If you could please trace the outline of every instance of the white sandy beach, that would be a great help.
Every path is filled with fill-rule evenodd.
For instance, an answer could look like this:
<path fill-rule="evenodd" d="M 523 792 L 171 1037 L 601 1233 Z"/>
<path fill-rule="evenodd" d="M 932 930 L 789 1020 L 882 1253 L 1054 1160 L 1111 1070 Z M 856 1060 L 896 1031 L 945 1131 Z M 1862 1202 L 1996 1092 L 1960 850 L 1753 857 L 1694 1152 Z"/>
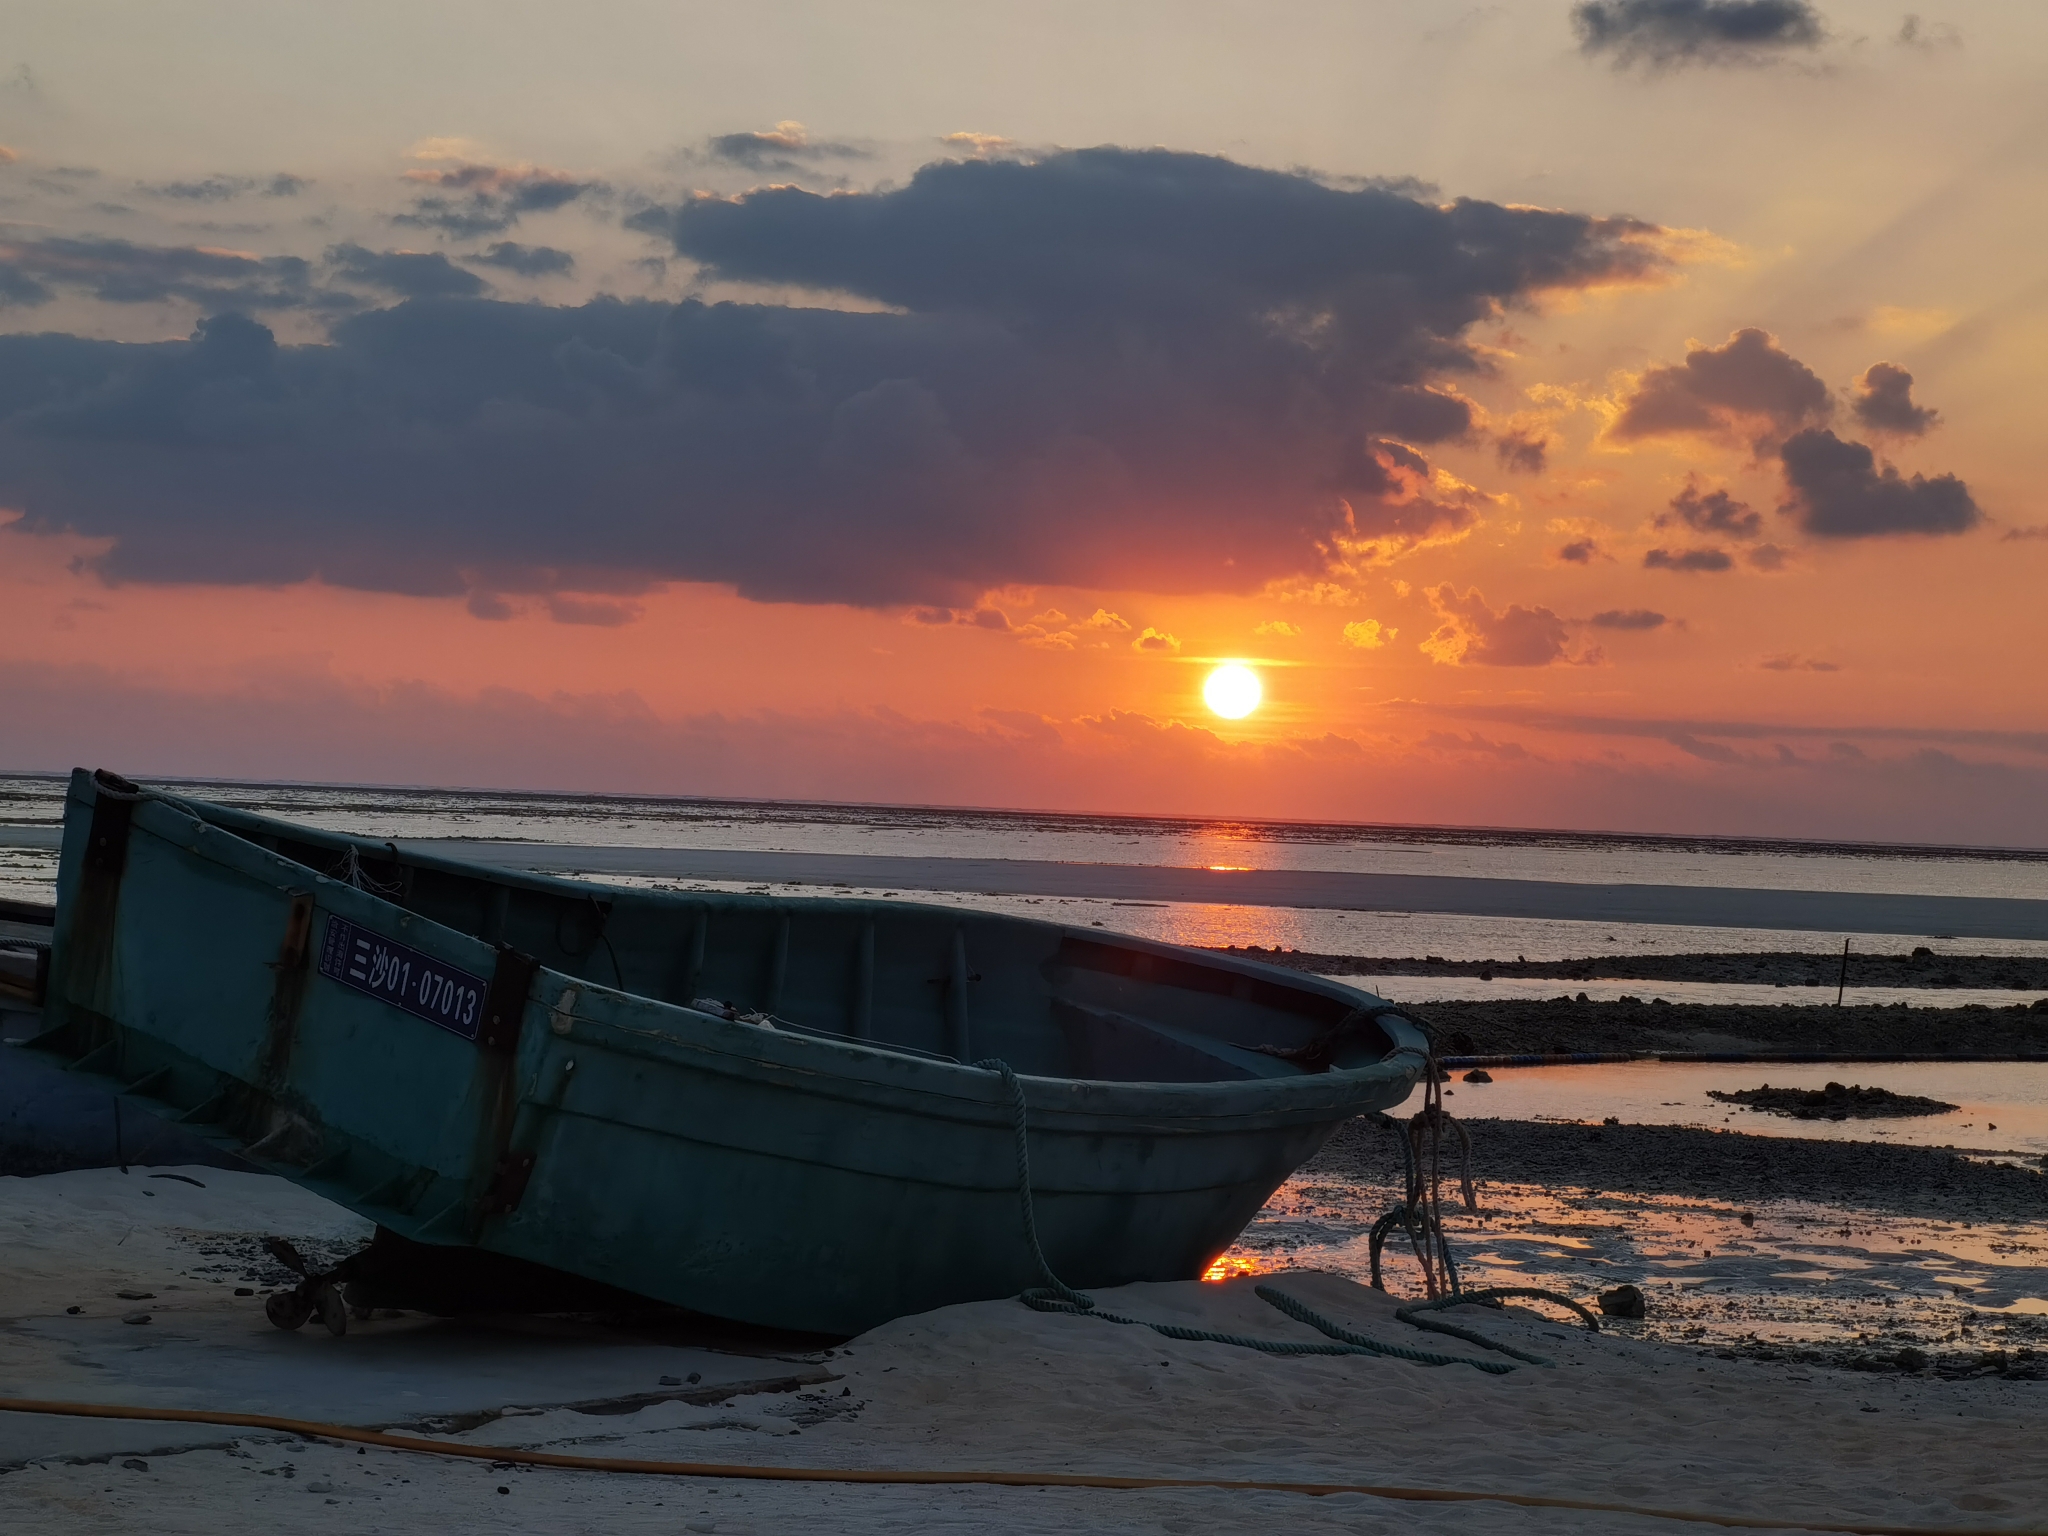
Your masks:
<path fill-rule="evenodd" d="M 262 1230 L 347 1241 L 355 1220 L 278 1181 L 200 1169 L 208 1189 L 103 1169 L 0 1183 L 0 1392 L 10 1396 L 222 1407 L 414 1427 L 458 1405 L 404 1398 L 436 1357 L 480 1409 L 542 1409 L 492 1418 L 457 1438 L 601 1456 L 842 1468 L 972 1469 L 1353 1482 L 1523 1493 L 1778 1519 L 2019 1530 L 2048 1526 L 2048 1473 L 2037 1457 L 2048 1414 L 2043 1383 L 1862 1376 L 1704 1357 L 1683 1349 L 1586 1334 L 1533 1313 L 1469 1313 L 1481 1330 L 1557 1360 L 1502 1376 L 1374 1358 L 1281 1358 L 992 1301 L 899 1320 L 827 1354 L 775 1362 L 644 1344 L 566 1351 L 532 1335 L 410 1320 L 360 1325 L 338 1341 L 315 1328 L 281 1335 L 200 1251 Z M 1134 1491 L 749 1483 L 509 1467 L 196 1426 L 105 1423 L 0 1414 L 0 1526 L 19 1532 L 419 1531 L 1070 1531 L 1667 1531 L 1682 1527 L 1654 1517 L 1205 1489 Z M 1277 1338 L 1316 1337 L 1260 1301 L 1248 1281 L 1131 1286 L 1099 1299 L 1140 1317 Z M 557 1408 L 609 1380 L 612 1392 L 649 1391 L 687 1356 L 715 1361 L 735 1383 L 808 1367 L 832 1379 L 806 1388 L 600 1414 Z M 1348 1325 L 1388 1342 L 1467 1351 L 1394 1320 L 1395 1300 L 1331 1275 L 1295 1273 L 1280 1285 Z M 148 1325 L 114 1320 L 139 1304 L 152 1309 Z M 116 1299 L 117 1289 L 154 1292 L 145 1305 Z"/>

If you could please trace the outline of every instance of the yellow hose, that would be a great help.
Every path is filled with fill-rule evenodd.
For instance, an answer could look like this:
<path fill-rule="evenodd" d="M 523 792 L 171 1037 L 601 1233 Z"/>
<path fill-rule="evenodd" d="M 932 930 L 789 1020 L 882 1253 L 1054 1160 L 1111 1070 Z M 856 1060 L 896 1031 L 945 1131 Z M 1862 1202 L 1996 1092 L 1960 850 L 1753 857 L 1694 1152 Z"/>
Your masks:
<path fill-rule="evenodd" d="M 91 1418 L 209 1424 L 276 1431 L 402 1451 L 562 1469 L 738 1480 L 901 1485 L 984 1485 L 1135 1490 L 1193 1488 L 1290 1493 L 1311 1496 L 1350 1494 L 1414 1503 L 1498 1502 L 1521 1507 L 1625 1514 L 1742 1529 L 1839 1533 L 1843 1536 L 2048 1536 L 2040 1530 L 1835 1524 L 1682 1511 L 1536 1495 L 1364 1484 L 1188 1477 L 1133 1477 L 1082 1473 L 813 1468 L 589 1457 L 515 1448 L 479 1446 L 286 1417 L 213 1411 L 0 1398 L 0 1411 Z"/>

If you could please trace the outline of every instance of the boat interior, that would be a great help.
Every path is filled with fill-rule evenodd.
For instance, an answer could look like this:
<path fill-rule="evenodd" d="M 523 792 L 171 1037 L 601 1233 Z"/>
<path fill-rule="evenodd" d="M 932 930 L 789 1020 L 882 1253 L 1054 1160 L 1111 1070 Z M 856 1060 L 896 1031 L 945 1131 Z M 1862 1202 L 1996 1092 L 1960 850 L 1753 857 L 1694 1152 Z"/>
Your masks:
<path fill-rule="evenodd" d="M 1349 989 L 1230 958 L 1044 922 L 905 902 L 630 889 L 491 870 L 388 844 L 310 829 L 208 804 L 180 800 L 181 807 L 298 864 L 450 928 L 530 955 L 550 970 L 660 1002 L 758 1019 L 774 1028 L 962 1063 L 997 1056 L 1025 1075 L 1113 1081 L 1191 1082 L 1298 1076 L 1304 1072 L 1371 1065 L 1393 1044 Z"/>

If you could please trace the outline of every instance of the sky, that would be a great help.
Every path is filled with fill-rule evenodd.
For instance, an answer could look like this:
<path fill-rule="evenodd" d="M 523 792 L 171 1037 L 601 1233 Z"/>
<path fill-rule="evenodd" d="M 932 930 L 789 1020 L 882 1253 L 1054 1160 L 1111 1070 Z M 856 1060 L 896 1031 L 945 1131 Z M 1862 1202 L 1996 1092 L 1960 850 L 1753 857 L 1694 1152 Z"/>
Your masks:
<path fill-rule="evenodd" d="M 1847 0 L 978 4 L 151 4 L 19 1 L 0 40 L 0 767 L 1087 810 L 2048 846 L 2048 501 L 2042 496 L 2048 319 L 2048 10 L 2007 0 L 1921 10 Z M 1205 706 L 1203 682 L 1227 661 L 1258 674 L 1262 705 L 1232 721 Z"/>

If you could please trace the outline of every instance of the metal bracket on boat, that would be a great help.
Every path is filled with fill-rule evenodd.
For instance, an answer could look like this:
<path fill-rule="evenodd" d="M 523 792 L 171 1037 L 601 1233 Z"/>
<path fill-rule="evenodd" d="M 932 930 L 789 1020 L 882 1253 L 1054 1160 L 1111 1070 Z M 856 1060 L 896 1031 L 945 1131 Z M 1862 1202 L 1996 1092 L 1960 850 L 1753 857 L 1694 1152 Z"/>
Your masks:
<path fill-rule="evenodd" d="M 540 966 L 536 959 L 508 947 L 499 949 L 492 978 L 486 995 L 482 1020 L 476 1037 L 478 1045 L 507 1055 L 516 1055 L 527 1001 Z"/>

